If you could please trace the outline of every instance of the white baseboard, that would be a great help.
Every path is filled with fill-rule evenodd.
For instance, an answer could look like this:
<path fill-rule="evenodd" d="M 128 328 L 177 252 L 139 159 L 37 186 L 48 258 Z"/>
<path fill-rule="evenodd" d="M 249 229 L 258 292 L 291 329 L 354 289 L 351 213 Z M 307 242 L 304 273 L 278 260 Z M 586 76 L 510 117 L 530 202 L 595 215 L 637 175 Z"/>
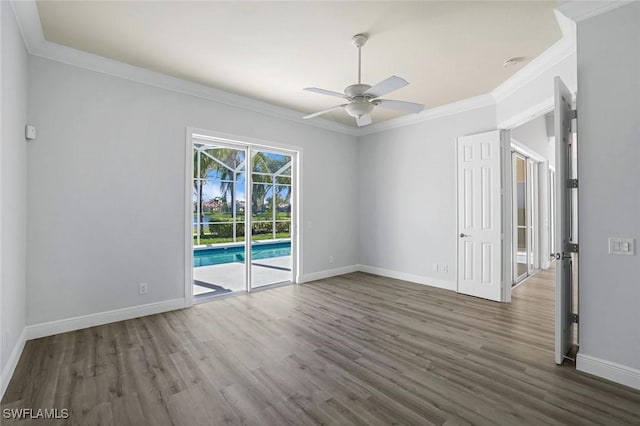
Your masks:
<path fill-rule="evenodd" d="M 174 310 L 184 308 L 185 304 L 185 298 L 178 298 L 165 301 L 130 307 L 103 312 L 70 318 L 32 325 L 26 326 L 26 335 L 28 340 L 76 330 L 145 316 Z"/>
<path fill-rule="evenodd" d="M 305 274 L 301 275 L 297 283 L 303 283 L 327 278 L 331 277 L 345 274 L 359 271 L 359 265 L 351 265 L 347 266 L 323 271 L 313 273 Z"/>
<path fill-rule="evenodd" d="M 587 373 L 621 384 L 640 390 L 640 370 L 629 367 L 608 361 L 587 355 L 578 353 L 577 357 L 576 370 Z"/>
<path fill-rule="evenodd" d="M 1 373 L 0 378 L 0 399 L 2 399 L 17 365 L 20 357 L 23 351 L 26 340 L 26 329 L 23 329 L 14 347 L 4 368 Z"/>
<path fill-rule="evenodd" d="M 453 281 L 449 281 L 411 274 L 365 265 L 359 265 L 359 269 L 360 271 L 372 274 L 391 278 L 430 286 L 455 291 L 457 290 L 457 284 Z"/>

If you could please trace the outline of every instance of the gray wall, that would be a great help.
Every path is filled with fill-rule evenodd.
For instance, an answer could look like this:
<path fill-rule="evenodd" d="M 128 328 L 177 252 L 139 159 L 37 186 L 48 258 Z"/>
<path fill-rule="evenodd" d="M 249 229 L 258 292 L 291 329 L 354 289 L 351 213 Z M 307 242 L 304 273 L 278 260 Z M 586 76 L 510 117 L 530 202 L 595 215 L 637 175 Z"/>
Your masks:
<path fill-rule="evenodd" d="M 636 256 L 614 256 L 608 254 L 607 237 L 634 237 L 637 245 L 640 234 L 640 52 L 640 3 L 635 2 L 608 13 L 578 23 L 578 144 L 580 263 L 580 354 L 586 355 L 640 370 L 640 260 L 636 249 Z"/>
<path fill-rule="evenodd" d="M 406 278 L 455 289 L 456 271 L 457 218 L 456 205 L 456 149 L 457 137 L 496 129 L 496 107 L 490 106 L 362 137 L 359 142 L 360 196 L 360 262 L 364 265 L 407 274 Z M 435 263 L 449 267 L 447 272 L 434 272 L 431 266 Z"/>
<path fill-rule="evenodd" d="M 555 168 L 555 142 L 549 142 L 547 130 L 547 123 L 546 115 L 542 115 L 526 123 L 511 130 L 511 137 L 532 151 L 548 160 L 551 166 Z"/>
<path fill-rule="evenodd" d="M 169 91 L 36 57 L 30 57 L 29 76 L 31 87 L 29 99 L 29 119 L 38 126 L 39 138 L 28 149 L 29 176 L 28 185 L 28 301 L 27 324 L 31 325 L 56 320 L 184 297 L 184 266 L 185 188 L 185 127 L 189 126 L 301 147 L 303 166 L 301 179 L 303 238 L 301 274 L 306 274 L 357 264 L 357 138 Z M 149 295 L 138 296 L 138 282 L 149 282 Z M 336 259 L 330 265 L 329 255 Z"/>
<path fill-rule="evenodd" d="M 19 338 L 25 327 L 25 284 L 26 252 L 25 243 L 27 207 L 26 192 L 27 169 L 26 160 L 26 144 L 24 136 L 24 128 L 26 121 L 27 97 L 27 54 L 10 3 L 2 1 L 0 5 L 1 9 L 1 120 L 1 134 L 0 157 L 1 161 L 0 216 L 1 247 L 0 252 L 0 299 L 1 303 L 0 312 L 1 349 L 0 368 L 3 373 L 11 354 L 19 343 Z"/>

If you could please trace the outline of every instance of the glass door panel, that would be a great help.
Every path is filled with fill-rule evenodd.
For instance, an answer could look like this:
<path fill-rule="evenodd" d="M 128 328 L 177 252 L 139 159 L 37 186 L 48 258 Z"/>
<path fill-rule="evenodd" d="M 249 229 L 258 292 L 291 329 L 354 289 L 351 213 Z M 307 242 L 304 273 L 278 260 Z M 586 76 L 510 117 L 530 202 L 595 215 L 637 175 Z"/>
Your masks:
<path fill-rule="evenodd" d="M 527 224 L 528 220 L 527 179 L 527 166 L 525 158 L 514 153 L 515 187 L 515 219 L 516 235 L 515 242 L 516 250 L 515 257 L 516 265 L 515 274 L 516 282 L 527 275 L 528 267 L 529 244 Z"/>
<path fill-rule="evenodd" d="M 280 153 L 261 150 L 251 150 L 251 279 L 250 288 L 256 288 L 268 285 L 292 281 L 291 230 L 292 170 L 292 156 Z"/>
<path fill-rule="evenodd" d="M 529 159 L 527 162 L 528 169 L 527 180 L 528 187 L 527 196 L 528 204 L 527 202 L 528 217 L 528 235 L 529 239 L 528 246 L 528 274 L 530 275 L 537 269 L 538 259 L 537 260 L 538 244 L 536 232 L 538 228 L 538 205 L 537 201 L 538 195 L 538 176 L 536 164 L 535 162 Z"/>
<path fill-rule="evenodd" d="M 246 291 L 245 236 L 244 228 L 245 224 L 246 150 L 210 143 L 198 143 L 194 141 L 193 148 L 194 165 L 193 190 L 193 210 L 194 214 L 193 239 L 193 278 L 194 282 L 193 293 L 195 297 L 212 296 L 239 291 Z"/>

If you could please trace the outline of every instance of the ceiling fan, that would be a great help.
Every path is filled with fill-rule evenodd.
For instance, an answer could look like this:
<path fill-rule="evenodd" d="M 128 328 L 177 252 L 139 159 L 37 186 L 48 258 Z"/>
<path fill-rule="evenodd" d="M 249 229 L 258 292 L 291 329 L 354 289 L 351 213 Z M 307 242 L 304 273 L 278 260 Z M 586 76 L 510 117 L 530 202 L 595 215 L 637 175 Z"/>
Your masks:
<path fill-rule="evenodd" d="M 305 88 L 306 91 L 338 97 L 348 100 L 348 103 L 339 105 L 304 116 L 303 119 L 308 119 L 316 117 L 338 109 L 343 108 L 351 116 L 355 118 L 356 122 L 359 127 L 368 125 L 372 123 L 371 114 L 375 106 L 405 111 L 412 113 L 418 113 L 424 110 L 424 105 L 410 102 L 393 100 L 379 99 L 382 96 L 399 89 L 410 84 L 405 80 L 396 76 L 392 76 L 384 80 L 373 86 L 361 83 L 361 48 L 366 42 L 368 38 L 365 34 L 357 34 L 352 39 L 353 43 L 358 49 L 358 83 L 349 86 L 344 89 L 344 94 L 332 91 L 314 87 Z"/>

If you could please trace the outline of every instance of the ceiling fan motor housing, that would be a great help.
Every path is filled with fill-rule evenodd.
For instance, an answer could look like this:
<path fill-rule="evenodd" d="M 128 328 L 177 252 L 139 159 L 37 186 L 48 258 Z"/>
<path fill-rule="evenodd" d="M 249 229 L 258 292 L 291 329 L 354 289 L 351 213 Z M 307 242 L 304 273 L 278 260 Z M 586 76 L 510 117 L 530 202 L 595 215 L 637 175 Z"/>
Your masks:
<path fill-rule="evenodd" d="M 349 98 L 353 98 L 365 96 L 364 93 L 372 86 L 365 84 L 354 84 L 347 87 L 346 87 L 344 91 L 346 96 Z"/>

